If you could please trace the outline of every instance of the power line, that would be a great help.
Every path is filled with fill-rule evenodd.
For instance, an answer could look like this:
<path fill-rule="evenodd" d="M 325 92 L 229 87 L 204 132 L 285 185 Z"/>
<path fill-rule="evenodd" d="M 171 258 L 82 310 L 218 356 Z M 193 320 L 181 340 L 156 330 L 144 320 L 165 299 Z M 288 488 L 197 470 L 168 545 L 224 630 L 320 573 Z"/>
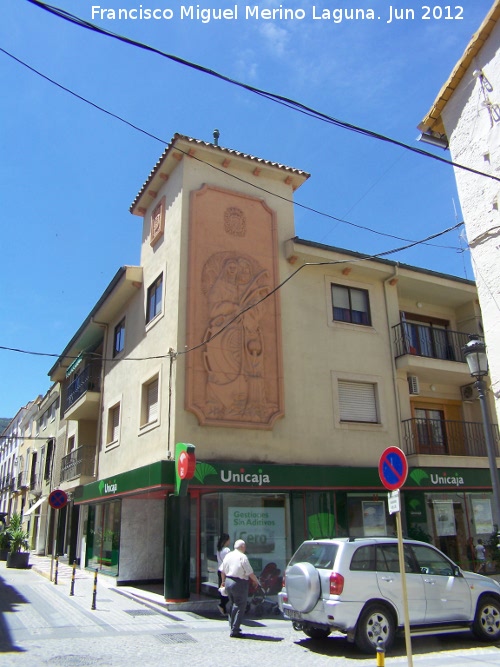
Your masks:
<path fill-rule="evenodd" d="M 283 196 L 269 190 L 259 185 L 252 183 L 233 173 L 225 170 L 200 158 L 195 155 L 190 155 L 178 147 L 174 147 L 177 151 L 197 161 L 231 177 L 236 180 L 251 186 L 258 190 L 320 216 L 360 229 L 382 236 L 405 242 L 412 242 L 412 239 L 407 238 L 380 231 L 319 210 Z M 44 74 L 1 47 L 0 51 L 35 74 L 81 101 L 88 104 L 97 110 L 102 112 L 134 129 L 159 142 L 164 145 L 169 142 L 143 129 L 120 116 L 89 100 Z M 436 247 L 457 250 L 461 249 L 454 246 L 445 246 L 433 244 L 427 244 Z"/>
<path fill-rule="evenodd" d="M 93 355 L 101 361 L 115 362 L 122 361 L 145 361 L 149 360 L 173 358 L 190 353 L 209 343 L 217 337 L 227 328 L 247 312 L 260 304 L 281 289 L 303 269 L 306 267 L 317 266 L 330 266 L 364 261 L 368 261 L 400 252 L 452 231 L 464 224 L 460 222 L 451 227 L 431 235 L 419 241 L 413 241 L 407 245 L 357 259 L 340 260 L 317 262 L 307 262 L 301 265 L 280 283 L 255 303 L 250 304 L 241 310 L 212 336 L 191 347 L 178 352 L 168 352 L 167 354 L 142 357 L 128 357 L 124 359 L 109 358 Z M 64 355 L 53 353 L 37 352 L 4 346 L 0 345 L 0 350 L 10 351 L 28 355 L 52 357 L 67 359 L 75 359 L 81 356 Z M 92 358 L 92 353 L 89 353 L 89 358 Z"/>
<path fill-rule="evenodd" d="M 285 96 L 267 91 L 237 80 L 206 67 L 160 50 L 154 47 L 103 28 L 59 8 L 44 3 L 39 0 L 26 0 L 44 10 L 75 25 L 112 38 L 122 42 L 164 57 L 177 63 L 249 91 L 304 114 L 353 132 L 399 146 L 414 153 L 430 158 L 466 171 L 492 179 L 500 183 L 500 177 L 477 170 L 433 154 L 420 148 L 411 146 L 403 142 L 347 122 L 342 121 Z"/>

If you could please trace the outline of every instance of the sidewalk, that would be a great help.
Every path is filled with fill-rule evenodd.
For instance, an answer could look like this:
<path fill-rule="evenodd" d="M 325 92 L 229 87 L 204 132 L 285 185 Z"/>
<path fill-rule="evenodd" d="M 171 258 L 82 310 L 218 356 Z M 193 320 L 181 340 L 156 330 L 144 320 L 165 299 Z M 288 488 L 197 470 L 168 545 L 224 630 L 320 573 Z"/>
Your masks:
<path fill-rule="evenodd" d="M 144 584 L 144 586 L 118 586 L 115 578 L 98 572 L 98 585 L 105 587 L 140 602 L 153 605 L 157 608 L 172 612 L 185 611 L 207 615 L 219 616 L 218 606 L 218 599 L 204 596 L 191 595 L 190 600 L 186 602 L 175 603 L 165 601 L 162 584 Z M 50 580 L 55 581 L 56 563 L 51 556 L 38 556 L 30 553 L 30 565 L 32 570 Z M 70 590 L 73 571 L 73 567 L 60 559 L 57 566 L 57 580 L 59 586 L 67 586 Z M 94 581 L 95 572 L 75 567 L 75 590 L 79 580 Z"/>

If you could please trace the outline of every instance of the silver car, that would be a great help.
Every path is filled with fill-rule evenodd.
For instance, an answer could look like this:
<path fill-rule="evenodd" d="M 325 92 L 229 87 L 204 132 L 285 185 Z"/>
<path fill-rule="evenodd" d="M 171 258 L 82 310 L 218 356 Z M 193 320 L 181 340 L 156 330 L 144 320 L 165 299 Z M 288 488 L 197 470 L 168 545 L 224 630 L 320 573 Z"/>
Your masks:
<path fill-rule="evenodd" d="M 279 605 L 286 618 L 291 619 L 296 629 L 313 638 L 326 638 L 334 630 L 342 632 L 364 652 L 373 652 L 381 644 L 387 650 L 392 644 L 397 633 L 404 629 L 404 610 L 397 538 L 340 538 L 305 541 L 292 558 L 285 573 L 283 590 L 279 593 Z M 500 585 L 491 578 L 463 570 L 432 545 L 414 540 L 404 540 L 404 555 L 411 635 L 447 633 L 471 630 L 481 640 L 494 642 L 500 641 Z"/>

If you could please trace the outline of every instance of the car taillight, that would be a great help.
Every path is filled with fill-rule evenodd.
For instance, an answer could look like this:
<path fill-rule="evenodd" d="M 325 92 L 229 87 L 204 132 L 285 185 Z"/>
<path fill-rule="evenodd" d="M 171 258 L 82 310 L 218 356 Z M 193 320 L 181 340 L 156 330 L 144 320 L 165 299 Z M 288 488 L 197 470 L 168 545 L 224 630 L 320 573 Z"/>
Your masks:
<path fill-rule="evenodd" d="M 342 593 L 344 585 L 344 577 L 338 573 L 332 572 L 330 576 L 330 595 L 339 595 Z"/>

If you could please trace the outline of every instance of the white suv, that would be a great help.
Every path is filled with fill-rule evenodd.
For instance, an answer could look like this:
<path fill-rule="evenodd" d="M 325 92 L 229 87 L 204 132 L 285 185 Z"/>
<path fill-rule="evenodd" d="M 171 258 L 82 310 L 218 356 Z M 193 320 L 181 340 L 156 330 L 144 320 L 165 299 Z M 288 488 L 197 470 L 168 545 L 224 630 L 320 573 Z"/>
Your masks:
<path fill-rule="evenodd" d="M 364 652 L 373 652 L 382 642 L 386 650 L 392 645 L 396 634 L 404 628 L 404 615 L 397 538 L 337 538 L 305 541 L 291 559 L 285 573 L 283 589 L 279 595 L 279 605 L 284 615 L 293 621 L 294 628 L 313 638 L 326 638 L 332 630 L 341 631 Z M 411 635 L 472 630 L 480 640 L 496 642 L 500 640 L 500 585 L 488 577 L 463 570 L 432 545 L 412 540 L 404 540 L 404 555 Z"/>

